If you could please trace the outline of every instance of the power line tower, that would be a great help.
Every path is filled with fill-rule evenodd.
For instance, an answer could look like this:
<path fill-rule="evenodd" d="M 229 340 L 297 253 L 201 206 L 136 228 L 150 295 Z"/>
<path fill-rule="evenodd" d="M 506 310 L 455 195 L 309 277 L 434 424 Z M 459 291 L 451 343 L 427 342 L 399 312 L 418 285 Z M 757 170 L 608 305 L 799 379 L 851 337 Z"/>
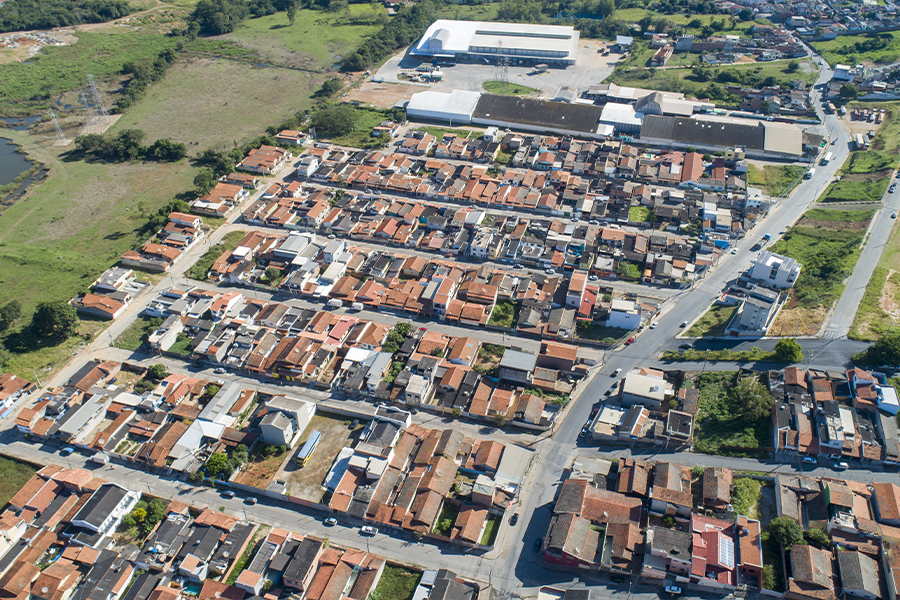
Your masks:
<path fill-rule="evenodd" d="M 50 109 L 50 116 L 54 126 L 57 138 L 57 141 L 62 141 L 66 139 L 56 116 L 52 109 Z"/>
<path fill-rule="evenodd" d="M 508 73 L 509 59 L 503 52 L 502 41 L 497 41 L 497 55 L 498 55 L 495 73 L 496 80 L 501 83 L 500 87 L 505 93 L 508 92 L 510 86 Z"/>
<path fill-rule="evenodd" d="M 99 91 L 96 86 L 95 80 L 93 74 L 88 74 L 88 91 L 90 99 L 91 100 L 100 116 L 108 117 L 109 115 Z"/>

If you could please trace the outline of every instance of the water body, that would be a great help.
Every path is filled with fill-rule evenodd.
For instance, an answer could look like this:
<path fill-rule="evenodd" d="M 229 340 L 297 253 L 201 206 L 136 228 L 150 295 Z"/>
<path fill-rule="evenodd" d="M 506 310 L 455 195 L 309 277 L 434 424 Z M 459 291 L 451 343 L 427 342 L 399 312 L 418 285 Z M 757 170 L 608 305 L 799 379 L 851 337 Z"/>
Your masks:
<path fill-rule="evenodd" d="M 12 118 L 4 118 L 0 119 L 0 123 L 4 123 L 9 129 L 18 130 L 26 130 L 38 120 L 40 119 L 40 116 L 32 116 L 34 117 Z"/>
<path fill-rule="evenodd" d="M 32 167 L 32 163 L 26 160 L 26 156 L 16 152 L 17 146 L 9 140 L 4 138 L 0 138 L 0 187 L 11 183 L 22 173 Z"/>

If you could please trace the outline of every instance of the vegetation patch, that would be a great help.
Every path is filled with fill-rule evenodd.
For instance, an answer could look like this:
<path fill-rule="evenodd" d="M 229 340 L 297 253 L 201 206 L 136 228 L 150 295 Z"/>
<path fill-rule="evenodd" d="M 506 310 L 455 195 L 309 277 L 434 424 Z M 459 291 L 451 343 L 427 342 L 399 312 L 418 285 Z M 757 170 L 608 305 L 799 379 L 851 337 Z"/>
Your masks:
<path fill-rule="evenodd" d="M 877 173 L 886 170 L 892 170 L 896 168 L 898 160 L 897 155 L 892 153 L 875 151 L 860 151 L 852 152 L 847 161 L 842 169 L 842 173 L 849 174 L 862 174 Z"/>
<path fill-rule="evenodd" d="M 490 316 L 488 323 L 490 325 L 509 328 L 514 328 L 518 321 L 521 304 L 510 300 L 504 300 L 495 304 Z"/>
<path fill-rule="evenodd" d="M 225 235 L 222 241 L 211 248 L 191 266 L 187 273 L 190 278 L 202 281 L 206 281 L 209 270 L 218 258 L 228 251 L 234 250 L 242 239 L 246 236 L 246 232 L 242 231 L 232 231 Z"/>
<path fill-rule="evenodd" d="M 806 170 L 804 166 L 794 165 L 765 165 L 761 168 L 751 163 L 748 167 L 748 185 L 760 188 L 766 195 L 777 197 L 786 197 L 800 182 Z"/>
<path fill-rule="evenodd" d="M 759 481 L 748 477 L 735 478 L 732 490 L 732 505 L 736 514 L 742 515 L 752 518 L 758 518 L 756 514 L 756 507 L 759 500 L 761 489 L 761 485 Z"/>
<path fill-rule="evenodd" d="M 392 564 L 386 564 L 381 577 L 375 589 L 370 596 L 371 600 L 410 600 L 417 587 L 422 575 L 421 572 L 411 570 L 401 566 Z"/>
<path fill-rule="evenodd" d="M 133 351 L 138 350 L 143 344 L 147 342 L 148 337 L 163 323 L 163 319 L 158 317 L 149 317 L 145 315 L 141 315 L 132 322 L 125 331 L 117 337 L 113 345 L 118 348 Z"/>
<path fill-rule="evenodd" d="M 700 393 L 700 398 L 696 420 L 694 448 L 697 452 L 720 455 L 750 457 L 759 455 L 755 449 L 770 446 L 769 431 L 770 416 L 773 400 L 766 387 L 754 375 L 744 376 L 738 371 L 708 372 L 697 374 L 694 382 Z"/>
<path fill-rule="evenodd" d="M 875 203 L 880 202 L 889 183 L 889 179 L 885 177 L 872 180 L 862 180 L 864 181 L 842 179 L 841 181 L 831 183 L 822 198 L 822 202 L 864 202 Z"/>
<path fill-rule="evenodd" d="M 685 332 L 685 337 L 723 337 L 728 324 L 737 312 L 739 306 L 713 305 Z"/>
<path fill-rule="evenodd" d="M 622 339 L 633 330 L 605 326 L 596 321 L 584 321 L 580 320 L 577 322 L 575 335 L 577 338 L 602 342 L 611 345 Z"/>
<path fill-rule="evenodd" d="M 629 221 L 639 223 L 647 221 L 651 214 L 651 209 L 645 206 L 631 206 L 629 209 Z"/>
<path fill-rule="evenodd" d="M 854 65 L 860 62 L 867 62 L 875 64 L 886 64 L 900 61 L 900 33 L 893 31 L 888 32 L 840 36 L 833 40 L 810 42 L 811 46 L 833 67 L 838 64 L 847 64 Z"/>
<path fill-rule="evenodd" d="M 31 478 L 38 471 L 34 465 L 4 456 L 0 456 L 0 506 L 5 506 L 9 501 Z"/>
<path fill-rule="evenodd" d="M 512 82 L 494 81 L 486 81 L 482 84 L 485 91 L 496 94 L 513 95 L 520 95 L 539 94 L 540 90 Z"/>
<path fill-rule="evenodd" d="M 489 546 L 493 545 L 496 539 L 501 519 L 495 515 L 491 515 L 485 522 L 485 526 L 480 541 L 481 545 Z"/>

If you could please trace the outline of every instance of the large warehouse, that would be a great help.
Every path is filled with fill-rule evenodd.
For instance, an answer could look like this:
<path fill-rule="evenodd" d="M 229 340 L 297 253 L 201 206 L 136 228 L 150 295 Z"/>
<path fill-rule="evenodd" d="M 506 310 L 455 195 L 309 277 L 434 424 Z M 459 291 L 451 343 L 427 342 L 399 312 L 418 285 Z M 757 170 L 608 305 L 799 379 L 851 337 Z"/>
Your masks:
<path fill-rule="evenodd" d="M 540 63 L 570 65 L 575 64 L 578 52 L 579 32 L 570 26 L 560 26 L 469 21 L 437 20 L 429 28 L 410 53 L 417 56 L 463 60 L 483 60 L 493 61 L 502 55 L 508 57 L 512 63 Z"/>

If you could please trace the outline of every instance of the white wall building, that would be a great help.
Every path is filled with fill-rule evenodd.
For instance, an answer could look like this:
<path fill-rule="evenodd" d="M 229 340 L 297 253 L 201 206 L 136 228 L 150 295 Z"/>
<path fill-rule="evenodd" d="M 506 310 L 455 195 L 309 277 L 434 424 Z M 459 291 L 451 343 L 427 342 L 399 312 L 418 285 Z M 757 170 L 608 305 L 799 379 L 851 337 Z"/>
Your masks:
<path fill-rule="evenodd" d="M 634 302 L 620 299 L 613 299 L 607 319 L 606 326 L 627 329 L 634 329 L 639 327 L 641 319 L 640 309 L 635 306 Z"/>
<path fill-rule="evenodd" d="M 750 278 L 768 287 L 780 289 L 792 287 L 799 276 L 802 265 L 792 258 L 762 250 L 750 272 Z"/>

